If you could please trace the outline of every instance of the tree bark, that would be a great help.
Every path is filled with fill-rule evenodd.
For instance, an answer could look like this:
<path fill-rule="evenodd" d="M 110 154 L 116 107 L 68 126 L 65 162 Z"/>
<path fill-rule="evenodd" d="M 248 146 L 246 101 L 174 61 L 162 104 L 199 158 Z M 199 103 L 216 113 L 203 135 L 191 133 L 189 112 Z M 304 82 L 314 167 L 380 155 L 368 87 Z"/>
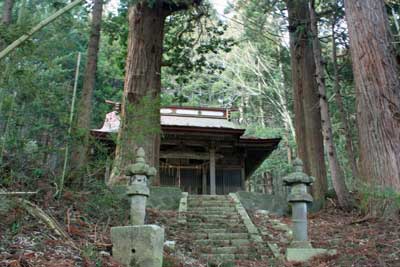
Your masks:
<path fill-rule="evenodd" d="M 146 153 L 146 161 L 158 170 L 159 164 L 160 134 L 160 102 L 162 57 L 164 30 L 165 18 L 174 12 L 187 9 L 194 5 L 200 4 L 201 0 L 181 1 L 157 0 L 150 3 L 147 1 L 141 1 L 129 6 L 128 13 L 129 32 L 128 39 L 128 51 L 125 70 L 125 74 L 124 93 L 122 102 L 121 125 L 118 135 L 118 139 L 114 164 L 110 179 L 108 184 L 113 185 L 126 182 L 124 174 L 127 165 L 131 164 L 134 160 L 135 153 L 137 148 L 143 147 Z M 152 182 L 153 186 L 159 184 L 159 177 L 158 174 Z"/>
<path fill-rule="evenodd" d="M 312 192 L 315 199 L 323 202 L 327 189 L 326 171 L 324 157 L 324 151 L 322 134 L 321 117 L 319 109 L 319 100 L 315 76 L 315 65 L 312 46 L 310 36 L 310 18 L 308 6 L 308 0 L 287 0 L 289 20 L 290 43 L 291 57 L 292 77 L 294 101 L 296 141 L 298 148 L 298 156 L 303 160 L 305 167 L 305 172 L 310 175 L 314 176 L 316 180 L 312 188 Z"/>
<path fill-rule="evenodd" d="M 129 7 L 128 16 L 129 25 L 128 48 L 128 52 L 125 70 L 126 71 L 121 115 L 122 123 L 119 133 L 115 159 L 112 173 L 109 182 L 111 185 L 124 182 L 124 171 L 127 165 L 133 163 L 136 149 L 140 146 L 144 148 L 146 152 L 146 162 L 152 166 L 158 167 L 159 163 L 160 129 L 160 111 L 161 69 L 163 42 L 165 17 L 170 13 L 165 11 L 159 3 L 151 7 L 145 1 Z"/>
<path fill-rule="evenodd" d="M 338 66 L 337 48 L 336 41 L 336 31 L 335 33 L 336 18 L 334 14 L 333 20 L 331 32 L 332 32 L 332 56 L 333 68 L 334 82 L 333 86 L 335 94 L 335 101 L 338 107 L 339 115 L 343 128 L 344 133 L 346 140 L 345 147 L 352 172 L 353 177 L 358 180 L 359 176 L 357 164 L 356 155 L 354 151 L 354 146 L 352 137 L 350 129 L 350 125 L 348 120 L 346 111 L 344 107 L 343 100 L 341 93 L 340 86 L 340 82 Z"/>
<path fill-rule="evenodd" d="M 99 47 L 100 41 L 101 27 L 103 8 L 103 0 L 95 0 L 94 3 L 92 15 L 91 31 L 89 40 L 86 65 L 81 98 L 78 105 L 77 114 L 76 133 L 79 139 L 78 143 L 75 147 L 71 157 L 74 171 L 81 172 L 86 164 L 87 162 L 87 156 L 89 144 L 89 133 L 92 108 L 92 100 L 94 88 L 95 86 Z"/>
<path fill-rule="evenodd" d="M 14 0 L 5 0 L 3 4 L 2 22 L 4 25 L 8 25 L 11 24 L 12 20 L 12 11 L 14 4 Z"/>
<path fill-rule="evenodd" d="M 396 61 L 389 26 L 384 0 L 346 0 L 345 9 L 349 33 L 354 76 L 356 88 L 357 112 L 357 119 L 360 149 L 360 176 L 369 184 L 381 189 L 390 188 L 400 192 L 400 96 L 399 67 Z"/>
<path fill-rule="evenodd" d="M 323 133 L 331 174 L 333 186 L 337 196 L 340 207 L 346 210 L 350 210 L 352 207 L 352 201 L 347 186 L 346 186 L 344 174 L 337 157 L 337 152 L 333 140 L 333 136 L 332 125 L 329 113 L 329 110 L 326 93 L 324 72 L 323 68 L 321 46 L 318 37 L 318 28 L 316 14 L 314 4 L 314 0 L 310 0 L 310 10 L 311 28 L 313 36 L 313 46 L 316 69 L 316 75 L 319 92 L 319 101 L 321 114 Z"/>

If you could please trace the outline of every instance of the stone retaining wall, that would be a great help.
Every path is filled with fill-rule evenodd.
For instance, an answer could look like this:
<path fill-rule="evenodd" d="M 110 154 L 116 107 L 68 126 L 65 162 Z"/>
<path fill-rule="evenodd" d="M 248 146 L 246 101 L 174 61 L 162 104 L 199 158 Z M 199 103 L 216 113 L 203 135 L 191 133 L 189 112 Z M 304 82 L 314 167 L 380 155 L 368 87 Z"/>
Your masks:
<path fill-rule="evenodd" d="M 181 198 L 182 191 L 177 187 L 165 187 L 159 186 L 161 187 L 151 187 L 150 190 L 150 196 L 148 200 L 147 201 L 147 208 L 152 208 L 162 210 L 174 210 L 178 211 L 179 207 L 179 203 Z"/>
<path fill-rule="evenodd" d="M 240 201 L 247 211 L 262 210 L 267 210 L 271 212 L 279 215 L 283 215 L 288 213 L 289 209 L 287 202 L 283 197 L 274 195 L 258 193 L 250 192 L 240 191 L 236 193 Z"/>

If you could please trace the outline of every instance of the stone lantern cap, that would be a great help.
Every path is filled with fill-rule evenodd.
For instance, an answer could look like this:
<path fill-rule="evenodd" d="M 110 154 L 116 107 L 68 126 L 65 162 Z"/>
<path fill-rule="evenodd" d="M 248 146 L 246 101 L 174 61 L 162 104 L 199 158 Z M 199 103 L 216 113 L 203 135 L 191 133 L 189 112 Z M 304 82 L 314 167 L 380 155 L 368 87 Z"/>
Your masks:
<path fill-rule="evenodd" d="M 289 196 L 288 195 L 287 201 L 292 203 L 297 202 L 302 202 L 311 203 L 313 202 L 313 198 L 312 197 L 309 193 L 305 192 L 295 192 L 293 189 L 292 191 Z"/>
<path fill-rule="evenodd" d="M 145 152 L 143 148 L 139 148 L 137 151 L 135 163 L 128 166 L 125 173 L 129 178 L 129 183 L 127 188 L 127 192 L 126 192 L 128 196 L 140 195 L 148 197 L 150 193 L 149 188 L 147 182 L 148 178 L 156 175 L 156 169 L 146 164 L 145 159 Z"/>
<path fill-rule="evenodd" d="M 136 175 L 144 175 L 148 177 L 151 177 L 156 175 L 156 170 L 155 168 L 148 165 L 145 161 L 145 153 L 144 149 L 140 147 L 137 151 L 135 163 L 133 164 L 128 165 L 126 171 L 126 175 L 130 177 Z"/>
<path fill-rule="evenodd" d="M 293 163 L 294 171 L 285 177 L 283 179 L 284 184 L 288 186 L 299 184 L 311 185 L 315 180 L 315 178 L 311 176 L 309 176 L 305 173 L 303 171 L 303 162 L 299 159 L 297 158 Z"/>
<path fill-rule="evenodd" d="M 309 176 L 303 172 L 303 163 L 300 159 L 296 159 L 293 164 L 294 168 L 294 172 L 283 178 L 284 184 L 291 187 L 291 191 L 289 195 L 287 200 L 292 203 L 297 202 L 302 202 L 311 203 L 313 200 L 312 196 L 307 192 L 307 186 L 314 182 L 315 178 Z"/>

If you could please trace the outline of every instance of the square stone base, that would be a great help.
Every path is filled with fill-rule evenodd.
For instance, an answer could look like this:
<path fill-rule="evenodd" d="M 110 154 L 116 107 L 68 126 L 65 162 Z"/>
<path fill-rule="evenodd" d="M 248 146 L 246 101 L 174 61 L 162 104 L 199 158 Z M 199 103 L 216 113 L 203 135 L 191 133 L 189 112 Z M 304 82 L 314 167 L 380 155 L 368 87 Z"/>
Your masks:
<path fill-rule="evenodd" d="M 318 248 L 288 248 L 286 252 L 286 260 L 291 261 L 304 262 L 309 260 L 313 257 L 326 254 L 330 255 L 334 255 L 336 254 L 336 250 L 330 250 Z"/>
<path fill-rule="evenodd" d="M 132 226 L 111 227 L 111 238 L 113 246 L 112 253 L 113 251 L 113 258 L 122 264 L 127 267 L 162 267 L 163 258 L 164 229 L 156 225 L 136 225 Z"/>

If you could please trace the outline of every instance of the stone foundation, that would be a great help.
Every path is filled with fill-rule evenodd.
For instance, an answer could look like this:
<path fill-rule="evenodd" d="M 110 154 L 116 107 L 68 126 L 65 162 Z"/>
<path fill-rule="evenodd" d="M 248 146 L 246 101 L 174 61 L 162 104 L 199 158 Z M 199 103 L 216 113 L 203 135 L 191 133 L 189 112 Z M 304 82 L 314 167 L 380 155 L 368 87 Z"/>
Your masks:
<path fill-rule="evenodd" d="M 163 259 L 164 229 L 156 225 L 138 225 L 136 226 L 124 226 L 111 228 L 111 237 L 113 245 L 113 258 L 127 267 L 161 267 Z"/>

